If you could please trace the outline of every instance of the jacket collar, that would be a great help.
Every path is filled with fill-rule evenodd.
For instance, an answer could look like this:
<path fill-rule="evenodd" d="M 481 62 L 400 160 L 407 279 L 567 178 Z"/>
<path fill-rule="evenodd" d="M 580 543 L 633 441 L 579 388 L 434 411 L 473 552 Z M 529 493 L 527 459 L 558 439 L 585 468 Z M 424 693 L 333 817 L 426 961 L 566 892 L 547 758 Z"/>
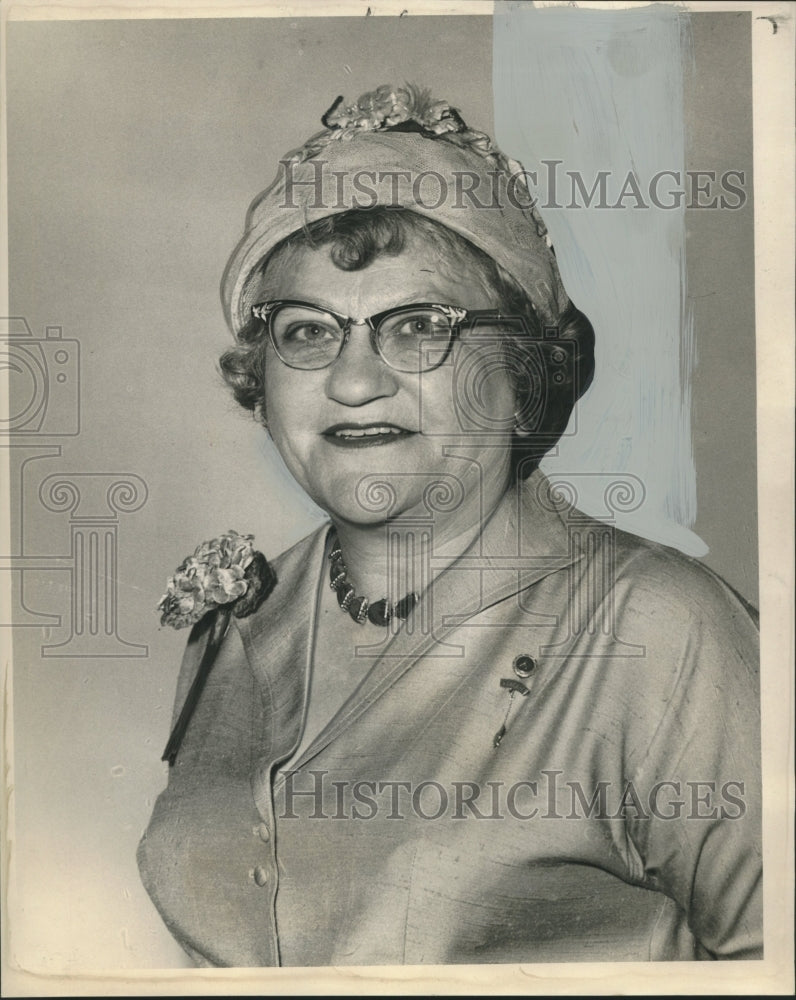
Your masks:
<path fill-rule="evenodd" d="M 580 548 L 572 546 L 567 521 L 578 512 L 553 496 L 548 480 L 538 469 L 523 484 L 508 490 L 472 546 L 444 571 L 435 568 L 433 554 L 430 567 L 431 583 L 412 616 L 391 635 L 387 630 L 381 643 L 357 647 L 357 656 L 373 656 L 374 665 L 357 689 L 294 765 L 302 766 L 347 728 L 425 654 L 459 655 L 460 649 L 449 637 L 463 622 L 581 559 Z M 319 594 L 326 581 L 326 555 L 329 545 L 329 531 L 321 529 L 301 547 L 301 558 L 286 559 L 283 580 L 260 611 L 239 623 L 252 668 L 262 683 L 275 692 L 285 692 L 275 705 L 274 725 L 280 730 L 300 715 L 311 663 Z M 363 630 L 363 641 L 372 638 L 373 629 Z M 295 684 L 299 676 L 306 678 L 301 686 Z"/>

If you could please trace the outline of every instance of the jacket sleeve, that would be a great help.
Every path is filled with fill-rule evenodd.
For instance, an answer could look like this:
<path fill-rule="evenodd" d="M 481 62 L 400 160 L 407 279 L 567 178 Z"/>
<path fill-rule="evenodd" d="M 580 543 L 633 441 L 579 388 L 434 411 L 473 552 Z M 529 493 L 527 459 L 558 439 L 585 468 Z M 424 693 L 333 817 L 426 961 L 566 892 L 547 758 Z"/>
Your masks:
<path fill-rule="evenodd" d="M 651 738 L 636 767 L 632 782 L 650 808 L 646 816 L 631 816 L 627 829 L 649 886 L 669 895 L 680 905 L 705 957 L 743 959 L 763 957 L 760 732 L 758 681 L 758 636 L 754 618 L 724 583 L 701 571 L 679 598 L 661 596 L 660 617 L 667 627 L 666 661 L 650 665 L 668 674 Z"/>

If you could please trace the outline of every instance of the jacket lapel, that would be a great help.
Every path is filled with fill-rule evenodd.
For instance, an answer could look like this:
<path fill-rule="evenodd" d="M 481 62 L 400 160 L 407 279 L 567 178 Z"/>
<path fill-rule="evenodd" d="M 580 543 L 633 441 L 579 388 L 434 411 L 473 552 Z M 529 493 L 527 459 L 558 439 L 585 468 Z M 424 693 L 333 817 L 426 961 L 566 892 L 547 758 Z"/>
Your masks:
<path fill-rule="evenodd" d="M 274 761 L 286 759 L 299 742 L 310 673 L 320 587 L 323 583 L 322 563 L 327 542 L 328 526 L 324 526 L 276 561 L 277 585 L 262 607 L 252 616 L 236 620 L 250 666 L 259 684 L 264 698 L 271 708 L 269 753 Z"/>

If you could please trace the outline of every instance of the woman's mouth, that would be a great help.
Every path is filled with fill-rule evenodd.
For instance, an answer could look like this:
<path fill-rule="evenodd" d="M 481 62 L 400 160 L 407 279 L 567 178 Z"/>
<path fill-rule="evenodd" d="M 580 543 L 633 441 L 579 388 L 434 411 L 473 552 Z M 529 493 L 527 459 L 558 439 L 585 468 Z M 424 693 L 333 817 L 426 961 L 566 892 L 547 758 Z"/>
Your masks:
<path fill-rule="evenodd" d="M 387 423 L 373 423 L 369 424 L 339 424 L 328 428 L 322 433 L 325 439 L 336 446 L 345 448 L 382 446 L 396 442 L 414 433 L 402 427 Z"/>

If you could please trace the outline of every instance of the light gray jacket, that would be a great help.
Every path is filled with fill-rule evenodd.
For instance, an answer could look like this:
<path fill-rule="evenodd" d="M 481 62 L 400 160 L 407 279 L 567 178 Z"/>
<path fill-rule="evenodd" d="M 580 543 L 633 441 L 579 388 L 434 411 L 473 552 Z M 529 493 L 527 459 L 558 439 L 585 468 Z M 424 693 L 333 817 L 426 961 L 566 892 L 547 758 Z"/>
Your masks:
<path fill-rule="evenodd" d="M 748 609 L 721 580 L 693 560 L 552 503 L 538 471 L 520 491 L 509 491 L 472 551 L 435 579 L 425 600 L 397 635 L 365 626 L 361 640 L 374 664 L 361 685 L 286 776 L 277 771 L 300 741 L 308 677 L 334 652 L 313 646 L 318 588 L 327 585 L 327 530 L 321 529 L 276 560 L 277 587 L 256 614 L 233 622 L 138 852 L 143 882 L 171 932 L 200 965 L 238 966 L 760 958 L 762 950 L 759 727 L 756 626 Z M 180 710 L 204 643 L 198 627 L 186 650 L 174 709 Z"/>

